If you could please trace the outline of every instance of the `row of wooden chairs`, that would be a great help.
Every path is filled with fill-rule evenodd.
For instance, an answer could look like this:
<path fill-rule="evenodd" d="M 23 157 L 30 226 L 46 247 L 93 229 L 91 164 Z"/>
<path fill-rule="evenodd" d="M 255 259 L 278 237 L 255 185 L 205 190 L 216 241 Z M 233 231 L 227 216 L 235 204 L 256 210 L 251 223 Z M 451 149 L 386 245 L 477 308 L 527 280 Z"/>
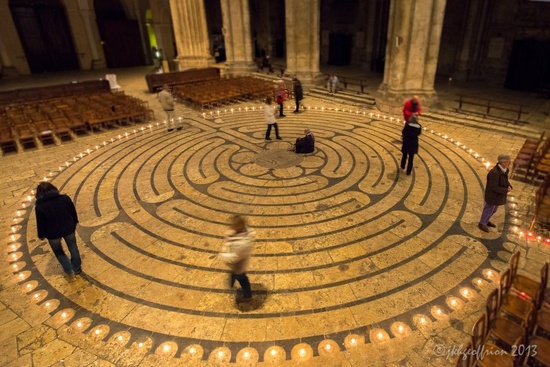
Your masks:
<path fill-rule="evenodd" d="M 550 366 L 550 310 L 543 307 L 545 296 L 550 295 L 547 291 L 549 263 L 545 263 L 541 269 L 540 280 L 535 280 L 517 273 L 520 256 L 519 250 L 511 256 L 510 267 L 501 274 L 498 288 L 492 291 L 487 298 L 486 311 L 474 324 L 472 331 L 471 340 L 457 360 L 457 367 L 490 367 L 523 366 L 527 363 L 531 366 Z"/>
<path fill-rule="evenodd" d="M 514 178 L 520 176 L 523 180 L 532 182 L 536 180 L 543 180 L 550 170 L 550 139 L 544 139 L 546 132 L 542 132 L 538 139 L 526 139 L 523 145 L 517 154 L 513 162 L 510 174 L 510 178 Z"/>
<path fill-rule="evenodd" d="M 27 103 L 12 104 L 0 106 L 0 147 L 4 153 L 18 150 L 18 141 L 23 149 L 30 147 L 36 147 L 36 138 L 44 145 L 55 144 L 54 136 L 61 141 L 72 139 L 72 134 L 76 135 L 117 125 L 122 126 L 130 124 L 149 121 L 154 115 L 147 102 L 126 95 L 122 92 L 94 92 L 89 94 L 71 97 L 53 98 Z"/>
<path fill-rule="evenodd" d="M 550 229 L 550 174 L 547 174 L 537 190 L 535 196 L 534 210 L 533 214 L 533 218 L 530 225 L 531 232 L 537 225 L 545 229 Z"/>
<path fill-rule="evenodd" d="M 262 99 L 272 94 L 273 84 L 270 82 L 250 77 L 237 77 L 231 78 L 203 81 L 195 83 L 190 83 L 182 85 L 175 85 L 173 88 L 173 95 L 181 102 L 202 109 L 208 109 L 250 100 L 255 100 Z"/>

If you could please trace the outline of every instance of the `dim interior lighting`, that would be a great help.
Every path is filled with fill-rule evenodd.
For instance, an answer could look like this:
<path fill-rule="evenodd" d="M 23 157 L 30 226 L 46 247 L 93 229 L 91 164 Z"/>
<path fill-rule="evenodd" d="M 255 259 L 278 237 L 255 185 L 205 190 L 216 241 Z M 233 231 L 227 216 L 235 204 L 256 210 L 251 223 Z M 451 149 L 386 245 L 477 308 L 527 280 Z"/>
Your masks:
<path fill-rule="evenodd" d="M 82 322 L 79 321 L 77 324 L 77 327 L 80 327 L 78 328 L 82 327 Z"/>
<path fill-rule="evenodd" d="M 540 241 L 542 237 L 540 235 L 539 237 L 538 235 L 537 240 Z"/>
<path fill-rule="evenodd" d="M 271 349 L 270 354 L 273 356 L 277 355 L 277 350 L 275 349 Z"/>
<path fill-rule="evenodd" d="M 306 355 L 306 350 L 303 348 L 301 348 L 298 353 L 299 353 L 300 356 L 303 357 Z"/>
<path fill-rule="evenodd" d="M 325 350 L 329 351 L 330 349 L 331 351 L 331 346 L 328 342 L 325 346 Z"/>
<path fill-rule="evenodd" d="M 26 285 L 27 288 L 31 288 L 32 285 L 30 283 Z"/>
<path fill-rule="evenodd" d="M 490 278 L 493 274 L 491 270 L 490 269 L 488 272 L 487 270 L 487 274 Z"/>
<path fill-rule="evenodd" d="M 17 246 L 16 248 L 16 245 L 11 245 L 12 250 L 16 250 Z"/>
<path fill-rule="evenodd" d="M 401 325 L 399 325 L 398 328 L 398 332 L 401 333 L 404 331 L 404 327 Z"/>
<path fill-rule="evenodd" d="M 171 349 L 169 345 L 165 345 L 163 348 L 165 352 L 171 351 L 169 350 Z"/>
<path fill-rule="evenodd" d="M 481 285 L 482 284 L 482 280 L 480 279 L 478 279 L 477 282 L 478 285 Z"/>
<path fill-rule="evenodd" d="M 13 264 L 13 268 L 16 269 L 17 269 L 18 265 L 17 267 L 17 264 Z"/>
<path fill-rule="evenodd" d="M 123 338 L 120 334 L 120 336 L 118 336 L 118 340 L 121 341 L 123 340 Z"/>
<path fill-rule="evenodd" d="M 66 318 L 67 317 L 67 313 L 65 312 L 64 311 L 61 315 L 62 318 Z"/>
<path fill-rule="evenodd" d="M 250 353 L 247 351 L 243 354 L 244 358 L 249 358 L 250 357 Z"/>
<path fill-rule="evenodd" d="M 452 306 L 456 306 L 457 304 L 457 302 L 454 298 L 453 300 L 452 298 L 451 303 Z"/>
<path fill-rule="evenodd" d="M 383 338 L 383 333 L 380 332 L 377 334 L 377 338 L 380 340 L 384 339 Z"/>
<path fill-rule="evenodd" d="M 436 309 L 436 314 L 440 315 L 442 313 L 441 309 L 437 308 L 439 309 Z"/>
<path fill-rule="evenodd" d="M 426 323 L 426 320 L 423 316 L 422 318 L 421 316 L 420 321 L 422 324 Z"/>
<path fill-rule="evenodd" d="M 34 293 L 34 298 L 38 298 L 39 296 L 39 295 L 37 292 L 35 295 Z"/>
<path fill-rule="evenodd" d="M 352 338 L 350 341 L 351 344 L 354 345 L 358 342 L 357 341 L 356 338 Z"/>
<path fill-rule="evenodd" d="M 519 234 L 520 237 L 524 235 L 523 231 L 520 231 Z"/>
<path fill-rule="evenodd" d="M 514 232 L 517 232 L 518 228 L 517 226 L 514 226 L 513 229 Z"/>
<path fill-rule="evenodd" d="M 224 352 L 223 351 L 219 351 L 218 353 L 218 357 L 221 358 L 224 356 Z"/>
<path fill-rule="evenodd" d="M 143 347 L 143 343 L 141 341 L 138 345 L 138 347 L 141 347 L 139 348 Z"/>
<path fill-rule="evenodd" d="M 196 350 L 193 346 L 192 348 L 189 349 L 189 353 L 191 354 L 195 354 Z"/>
<path fill-rule="evenodd" d="M 46 302 L 45 305 L 47 307 L 48 307 L 52 304 L 50 302 Z"/>
<path fill-rule="evenodd" d="M 24 276 L 23 272 L 22 274 L 21 272 L 19 275 L 20 278 L 23 278 Z"/>

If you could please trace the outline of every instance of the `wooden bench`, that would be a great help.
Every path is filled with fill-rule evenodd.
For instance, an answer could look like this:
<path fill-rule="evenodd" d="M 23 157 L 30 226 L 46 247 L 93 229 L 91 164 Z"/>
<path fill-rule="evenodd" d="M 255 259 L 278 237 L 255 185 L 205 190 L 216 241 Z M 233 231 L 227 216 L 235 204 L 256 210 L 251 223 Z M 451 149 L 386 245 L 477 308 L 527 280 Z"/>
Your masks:
<path fill-rule="evenodd" d="M 145 77 L 149 92 L 156 93 L 165 84 L 171 86 L 210 80 L 219 79 L 220 77 L 220 70 L 217 68 L 204 68 L 202 69 L 191 69 L 183 71 L 154 74 L 147 74 Z"/>
<path fill-rule="evenodd" d="M 347 89 L 348 84 L 353 85 L 359 86 L 360 88 L 361 93 L 364 93 L 364 89 L 367 85 L 365 80 L 349 78 L 347 77 L 343 77 L 339 79 L 341 79 L 341 83 L 343 84 L 345 89 Z"/>
<path fill-rule="evenodd" d="M 529 113 L 524 110 L 524 106 L 520 104 L 516 104 L 508 102 L 499 101 L 471 96 L 459 95 L 459 99 L 454 101 L 458 102 L 458 106 L 457 111 L 461 112 L 465 112 L 482 115 L 483 117 L 487 117 L 510 121 L 517 123 L 527 123 L 521 120 L 522 115 Z M 474 109 L 471 108 L 467 109 L 466 106 L 474 106 Z"/>

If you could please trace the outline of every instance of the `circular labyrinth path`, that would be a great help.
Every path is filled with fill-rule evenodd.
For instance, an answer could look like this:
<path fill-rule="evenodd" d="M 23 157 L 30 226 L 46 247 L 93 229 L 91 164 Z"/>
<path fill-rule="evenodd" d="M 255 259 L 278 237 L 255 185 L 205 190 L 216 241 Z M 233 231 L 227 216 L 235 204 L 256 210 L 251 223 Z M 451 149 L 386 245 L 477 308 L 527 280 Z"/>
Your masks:
<path fill-rule="evenodd" d="M 435 322 L 467 304 L 491 281 L 489 253 L 476 227 L 483 198 L 484 166 L 462 146 L 428 129 L 423 132 L 412 176 L 399 170 L 401 124 L 392 119 L 351 111 L 314 109 L 278 121 L 283 141 L 264 141 L 263 111 L 257 107 L 198 116 L 185 122 L 183 130 L 168 133 L 162 125 L 139 126 L 81 154 L 47 178 L 75 200 L 81 222 L 77 230 L 85 273 L 67 282 L 46 243 L 37 239 L 32 202 L 16 227 L 22 230 L 12 237 L 17 250 L 11 263 L 31 299 L 51 314 L 50 324 L 63 324 L 92 340 L 115 341 L 129 348 L 123 359 L 142 358 L 145 353 L 162 353 L 178 358 L 218 358 L 233 362 L 247 357 L 260 361 L 306 357 L 365 343 L 392 338 Z M 229 217 L 235 213 L 243 213 L 258 233 L 248 273 L 254 293 L 253 303 L 236 304 L 236 291 L 227 288 L 228 271 L 218 258 Z M 297 155 L 287 149 L 307 126 L 316 136 L 316 148 L 313 154 Z M 496 241 L 498 233 L 483 238 Z"/>

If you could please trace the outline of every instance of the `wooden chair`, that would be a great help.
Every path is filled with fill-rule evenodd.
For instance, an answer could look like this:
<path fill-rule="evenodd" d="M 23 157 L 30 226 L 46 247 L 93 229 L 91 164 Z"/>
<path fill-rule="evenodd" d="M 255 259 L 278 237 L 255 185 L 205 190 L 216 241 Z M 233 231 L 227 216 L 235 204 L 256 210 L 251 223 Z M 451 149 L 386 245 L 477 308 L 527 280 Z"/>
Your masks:
<path fill-rule="evenodd" d="M 528 319 L 529 325 L 521 325 L 516 323 L 509 319 L 499 316 L 500 307 L 498 290 L 494 289 L 488 296 L 486 304 L 487 326 L 487 335 L 496 339 L 496 344 L 505 344 L 504 350 L 510 351 L 515 344 L 519 342 L 524 344 L 527 340 L 529 326 L 533 327 L 533 316 L 531 312 Z"/>
<path fill-rule="evenodd" d="M 514 294 L 509 292 L 512 283 L 511 280 L 511 270 L 508 269 L 502 273 L 499 283 L 499 302 L 501 306 L 501 313 L 515 320 L 520 324 L 527 325 L 533 312 L 534 304 L 528 300 L 523 299 Z"/>
<path fill-rule="evenodd" d="M 540 337 L 536 336 L 530 340 L 529 348 L 536 347 L 535 353 L 531 353 L 529 357 L 529 366 L 550 366 L 550 341 Z"/>
<path fill-rule="evenodd" d="M 17 152 L 17 147 L 15 139 L 12 133 L 11 127 L 7 126 L 1 126 L 0 129 L 0 147 L 3 153 L 11 152 L 13 151 Z"/>
<path fill-rule="evenodd" d="M 456 361 L 456 367 L 472 367 L 473 365 L 473 356 L 472 345 L 470 341 L 461 352 L 458 357 Z"/>
<path fill-rule="evenodd" d="M 514 358 L 512 357 L 505 351 L 495 345 L 485 343 L 487 326 L 486 321 L 486 316 L 484 313 L 474 324 L 472 331 L 472 349 L 476 351 L 484 350 L 489 353 L 482 356 L 475 356 L 475 366 L 486 367 L 514 367 Z"/>
<path fill-rule="evenodd" d="M 548 274 L 549 264 L 545 262 L 540 271 L 540 280 L 534 280 L 526 276 L 521 275 L 517 273 L 520 255 L 520 251 L 514 253 L 510 259 L 511 281 L 511 289 L 517 293 L 522 297 L 526 297 L 533 301 L 537 296 L 539 294 L 540 288 L 546 289 L 548 281 Z M 535 308 L 539 309 L 541 304 L 535 304 Z M 538 301 L 542 302 L 542 298 Z"/>

